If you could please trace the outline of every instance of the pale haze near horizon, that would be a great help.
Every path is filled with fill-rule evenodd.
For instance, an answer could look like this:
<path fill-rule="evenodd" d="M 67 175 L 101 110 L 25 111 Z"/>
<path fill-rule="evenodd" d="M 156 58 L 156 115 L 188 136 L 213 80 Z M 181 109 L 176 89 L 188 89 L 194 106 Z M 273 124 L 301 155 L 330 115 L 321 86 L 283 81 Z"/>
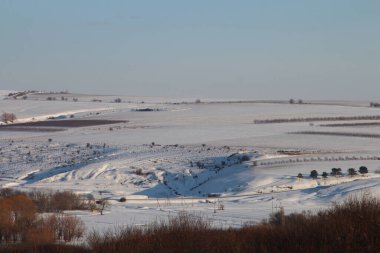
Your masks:
<path fill-rule="evenodd" d="M 2 0 L 0 4 L 0 89 L 24 90 L 28 89 L 49 90 L 97 94 L 118 94 L 139 96 L 194 97 L 264 99 L 286 99 L 290 97 L 308 99 L 333 99 L 380 100 L 380 1 L 373 0 L 361 1 L 340 0 L 300 1 L 225 1 L 221 0 L 205 1 L 73 1 L 22 1 Z"/>

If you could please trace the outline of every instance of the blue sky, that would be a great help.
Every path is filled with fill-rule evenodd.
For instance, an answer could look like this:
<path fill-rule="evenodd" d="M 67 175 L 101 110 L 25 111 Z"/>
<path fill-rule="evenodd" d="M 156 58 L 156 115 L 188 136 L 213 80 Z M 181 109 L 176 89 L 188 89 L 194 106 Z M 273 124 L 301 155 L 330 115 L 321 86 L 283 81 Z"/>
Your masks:
<path fill-rule="evenodd" d="M 320 0 L 316 1 L 298 0 L 225 1 L 221 0 L 159 0 L 120 1 L 74 0 L 0 0 L 0 89 L 11 89 L 66 90 L 85 93 L 185 97 L 241 98 L 258 99 L 286 99 L 290 97 L 309 99 L 380 99 L 380 0 Z"/>

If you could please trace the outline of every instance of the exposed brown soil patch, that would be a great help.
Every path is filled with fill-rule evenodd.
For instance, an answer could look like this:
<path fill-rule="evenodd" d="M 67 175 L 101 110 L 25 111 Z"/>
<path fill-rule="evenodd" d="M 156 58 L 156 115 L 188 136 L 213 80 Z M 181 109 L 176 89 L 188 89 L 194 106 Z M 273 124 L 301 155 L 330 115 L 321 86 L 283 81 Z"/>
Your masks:
<path fill-rule="evenodd" d="M 40 132 L 52 132 L 63 131 L 67 128 L 85 127 L 103 125 L 108 125 L 112 124 L 125 123 L 129 121 L 121 120 L 73 120 L 51 120 L 31 122 L 21 123 L 17 123 L 8 125 L 4 125 L 0 126 L 0 131 L 7 131 Z"/>
<path fill-rule="evenodd" d="M 4 126 L 0 126 L 0 128 L 5 127 L 57 127 L 86 127 L 91 126 L 104 125 L 121 123 L 125 123 L 128 121 L 122 120 L 80 120 L 74 119 L 76 120 L 69 119 L 71 120 L 54 120 L 38 121 L 34 122 L 18 123 Z"/>

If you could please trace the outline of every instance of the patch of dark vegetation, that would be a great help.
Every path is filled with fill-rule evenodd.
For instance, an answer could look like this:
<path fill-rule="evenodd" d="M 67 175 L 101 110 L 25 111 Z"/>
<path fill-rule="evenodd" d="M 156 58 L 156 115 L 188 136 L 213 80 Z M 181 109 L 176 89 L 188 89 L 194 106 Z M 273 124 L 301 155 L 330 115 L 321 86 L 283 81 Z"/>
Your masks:
<path fill-rule="evenodd" d="M 278 150 L 277 153 L 280 154 L 294 156 L 301 155 L 305 155 L 316 154 L 319 152 L 317 151 L 313 151 L 297 150 Z"/>
<path fill-rule="evenodd" d="M 368 168 L 365 166 L 361 166 L 357 172 L 355 168 L 351 168 L 347 169 L 346 177 L 347 176 L 348 176 L 352 177 L 358 175 L 359 172 L 362 176 L 363 176 L 368 173 Z M 321 174 L 322 178 L 324 179 L 328 178 L 329 174 L 330 176 L 339 177 L 343 177 L 344 175 L 341 168 L 332 168 L 330 173 L 329 173 L 325 171 Z M 310 173 L 310 177 L 314 179 L 317 179 L 319 174 L 316 170 L 312 170 Z M 300 172 L 297 177 L 300 178 L 303 178 L 301 173 Z M 301 174 L 301 177 L 299 175 Z"/>
<path fill-rule="evenodd" d="M 303 212 L 286 215 L 283 209 L 271 215 L 269 219 L 257 225 L 248 225 L 238 229 L 222 229 L 214 228 L 204 219 L 186 214 L 181 214 L 164 222 L 154 224 L 143 229 L 132 227 L 110 232 L 104 234 L 92 233 L 88 239 L 88 244 L 94 252 L 108 252 L 112 248 L 114 253 L 121 252 L 378 252 L 380 248 L 378 242 L 380 238 L 380 202 L 372 197 L 364 196 L 360 198 L 350 198 L 341 204 L 336 204 L 329 209 L 315 214 Z"/>
<path fill-rule="evenodd" d="M 278 150 L 277 153 L 280 154 L 292 156 L 305 155 L 319 154 L 322 152 L 318 150 L 302 150 L 290 149 L 288 150 Z"/>
<path fill-rule="evenodd" d="M 93 252 L 89 249 L 81 246 L 70 245 L 66 244 L 58 244 L 54 243 L 44 244 L 25 242 L 20 242 L 22 243 L 4 245 L 0 246 L 0 253 L 89 253 Z"/>
<path fill-rule="evenodd" d="M 302 99 L 300 99 L 296 100 L 292 98 L 290 99 L 289 100 L 289 104 L 303 104 L 304 103 Z"/>
<path fill-rule="evenodd" d="M 299 150 L 279 150 L 276 152 L 280 154 L 291 155 L 299 155 L 304 154 Z"/>
<path fill-rule="evenodd" d="M 372 115 L 368 116 L 348 116 L 328 117 L 320 117 L 300 118 L 286 118 L 272 119 L 254 120 L 253 124 L 262 124 L 283 123 L 288 123 L 305 122 L 326 121 L 344 121 L 365 120 L 380 120 L 380 115 Z"/>
<path fill-rule="evenodd" d="M 376 108 L 380 107 L 380 103 L 376 102 L 370 102 L 370 107 L 375 107 Z"/>
<path fill-rule="evenodd" d="M 358 127 L 365 126 L 370 126 L 368 127 L 375 126 L 380 126 L 380 122 L 365 122 L 363 123 L 350 123 L 334 124 L 322 124 L 319 126 L 324 127 L 351 127 L 360 126 Z"/>
<path fill-rule="evenodd" d="M 240 162 L 245 162 L 250 160 L 250 157 L 247 155 L 243 155 L 244 156 L 241 156 L 240 160 L 242 161 Z"/>
<path fill-rule="evenodd" d="M 163 109 L 155 108 L 134 108 L 136 109 L 131 109 L 131 111 L 138 112 L 154 112 L 163 111 Z"/>
<path fill-rule="evenodd" d="M 14 251 L 17 252 L 37 252 L 31 250 L 38 245 L 47 245 L 52 244 L 55 242 L 69 242 L 80 238 L 84 235 L 85 227 L 84 222 L 75 216 L 70 216 L 56 213 L 47 215 L 41 215 L 32 199 L 25 194 L 19 193 L 21 194 L 9 195 L 2 195 L 0 198 L 0 252 L 12 252 L 12 250 L 25 245 L 29 245 L 29 251 Z"/>
<path fill-rule="evenodd" d="M 134 174 L 139 176 L 143 176 L 145 177 L 150 175 L 154 175 L 154 173 L 152 172 L 142 172 L 144 171 L 140 168 L 136 168 L 132 166 L 131 168 L 136 170 L 133 171 Z"/>
<path fill-rule="evenodd" d="M 128 200 L 124 197 L 121 197 L 119 200 L 119 202 L 126 202 Z"/>
<path fill-rule="evenodd" d="M 0 126 L 0 129 L 5 127 L 9 128 L 14 127 L 85 127 L 101 125 L 107 125 L 112 124 L 125 123 L 129 121 L 121 120 L 85 120 L 73 119 L 69 119 L 67 120 L 56 120 L 38 121 L 34 122 L 18 123 L 6 126 L 7 125 Z"/>
<path fill-rule="evenodd" d="M 15 99 L 17 99 L 21 97 L 23 99 L 27 99 L 27 95 L 32 94 L 37 92 L 39 91 L 29 90 L 27 91 L 23 91 L 10 93 L 9 92 L 8 97 Z"/>
<path fill-rule="evenodd" d="M 288 134 L 295 134 L 314 135 L 318 135 L 337 136 L 354 137 L 371 138 L 380 138 L 380 134 L 364 133 L 355 133 L 337 132 L 332 132 L 314 131 L 300 131 L 296 132 L 291 132 Z"/>
<path fill-rule="evenodd" d="M 65 119 L 68 117 L 65 115 L 61 115 L 57 116 L 53 116 L 47 118 L 50 120 L 60 120 Z"/>
<path fill-rule="evenodd" d="M 380 156 L 338 156 L 340 157 L 332 156 L 321 156 L 317 157 L 313 157 L 293 158 L 288 158 L 272 160 L 273 161 L 258 162 L 257 161 L 256 166 L 272 166 L 277 165 L 292 164 L 310 162 L 321 162 L 342 161 L 355 161 L 362 160 L 360 161 L 367 160 L 380 160 Z"/>

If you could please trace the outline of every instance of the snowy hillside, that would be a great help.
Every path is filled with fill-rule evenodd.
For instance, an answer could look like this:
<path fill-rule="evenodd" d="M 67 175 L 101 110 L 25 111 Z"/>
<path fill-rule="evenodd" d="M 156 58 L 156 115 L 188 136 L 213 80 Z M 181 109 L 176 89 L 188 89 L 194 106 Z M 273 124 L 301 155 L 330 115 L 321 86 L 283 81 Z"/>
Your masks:
<path fill-rule="evenodd" d="M 377 124 L 380 110 L 351 102 L 336 105 L 317 103 L 293 105 L 281 103 L 225 103 L 219 102 L 196 103 L 189 101 L 181 104 L 180 99 L 146 98 L 68 94 L 31 94 L 25 99 L 12 99 L 0 100 L 1 111 L 13 113 L 18 117 L 17 123 L 48 121 L 55 117 L 64 121 L 77 120 L 102 120 L 106 122 L 116 120 L 114 124 L 107 123 L 82 126 L 64 126 L 32 127 L 20 124 L 0 128 L 0 186 L 27 190 L 69 190 L 98 199 L 105 198 L 110 200 L 111 205 L 104 216 L 83 212 L 74 212 L 82 217 L 90 227 L 102 228 L 116 224 L 146 224 L 156 219 L 183 210 L 202 213 L 222 226 L 241 226 L 246 222 L 255 222 L 267 217 L 275 208 L 284 207 L 286 212 L 320 209 L 351 194 L 371 193 L 377 196 L 380 192 L 380 157 L 379 142 L 380 128 Z M 254 124 L 254 120 L 287 119 L 298 118 L 297 122 Z M 348 168 L 358 169 L 364 165 L 370 171 L 366 174 L 348 175 Z M 342 176 L 330 175 L 332 168 L 341 168 Z M 305 122 L 301 120 L 308 117 L 318 117 L 321 121 Z M 314 179 L 310 177 L 311 170 L 315 170 L 320 174 Z M 127 202 L 117 202 L 122 197 L 126 197 Z M 9 91 L 1 91 L 0 95 L 7 95 Z M 333 118 L 338 118 L 330 125 Z"/>

